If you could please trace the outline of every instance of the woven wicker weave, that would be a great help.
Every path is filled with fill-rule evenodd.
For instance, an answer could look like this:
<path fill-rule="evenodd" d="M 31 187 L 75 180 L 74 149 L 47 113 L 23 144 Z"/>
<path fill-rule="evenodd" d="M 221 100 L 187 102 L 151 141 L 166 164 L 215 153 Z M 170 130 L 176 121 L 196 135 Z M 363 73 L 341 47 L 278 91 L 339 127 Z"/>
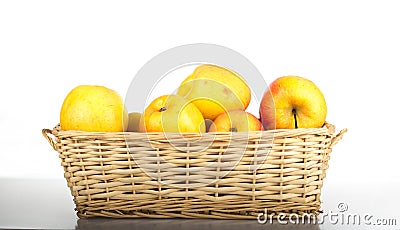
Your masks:
<path fill-rule="evenodd" d="M 234 219 L 251 219 L 256 217 L 267 208 L 268 212 L 283 213 L 310 213 L 319 214 L 322 181 L 325 177 L 332 146 L 338 142 L 346 130 L 335 134 L 333 126 L 327 125 L 322 128 L 308 129 L 276 130 L 244 133 L 186 134 L 183 137 L 177 134 L 147 133 L 124 132 L 118 133 L 103 133 L 76 131 L 61 131 L 58 126 L 51 130 L 43 128 L 42 132 L 54 149 L 58 152 L 65 172 L 64 176 L 73 195 L 78 217 L 89 217 L 96 216 L 126 218 L 142 217 L 159 218 L 211 218 Z"/>

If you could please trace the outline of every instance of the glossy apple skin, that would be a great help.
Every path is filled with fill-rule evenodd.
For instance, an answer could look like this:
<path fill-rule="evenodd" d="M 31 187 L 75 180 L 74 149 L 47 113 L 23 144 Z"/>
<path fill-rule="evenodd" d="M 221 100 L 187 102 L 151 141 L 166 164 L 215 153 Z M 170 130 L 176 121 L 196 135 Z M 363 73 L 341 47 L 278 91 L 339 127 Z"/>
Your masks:
<path fill-rule="evenodd" d="M 174 132 L 178 133 L 193 132 L 199 133 L 200 132 L 205 132 L 206 129 L 203 116 L 202 115 L 198 108 L 185 98 L 177 95 L 165 95 L 157 98 L 151 102 L 145 110 L 140 120 L 139 127 L 139 132 Z"/>
<path fill-rule="evenodd" d="M 240 110 L 236 110 L 232 111 L 229 111 L 225 113 L 219 115 L 210 126 L 209 132 L 238 132 L 259 131 L 264 129 L 260 121 L 253 115 L 247 112 Z"/>
<path fill-rule="evenodd" d="M 128 114 L 121 96 L 115 91 L 107 87 L 96 85 L 79 85 L 71 90 L 65 98 L 60 113 L 60 125 L 62 130 L 80 130 L 90 132 L 121 132 L 127 130 L 128 120 Z"/>
<path fill-rule="evenodd" d="M 225 68 L 215 65 L 205 64 L 197 67 L 190 76 L 187 77 L 181 84 L 178 89 L 177 94 L 186 98 L 193 102 L 199 109 L 202 113 L 204 118 L 207 119 L 214 120 L 218 115 L 231 110 L 245 110 L 249 105 L 251 97 L 251 92 L 250 88 L 242 77 L 235 73 Z"/>
<path fill-rule="evenodd" d="M 269 130 L 274 129 L 314 128 L 322 127 L 325 122 L 327 111 L 326 101 L 320 89 L 311 81 L 305 78 L 297 76 L 285 76 L 277 79 L 270 84 L 269 89 L 266 91 L 260 104 L 260 118 L 265 129 Z"/>

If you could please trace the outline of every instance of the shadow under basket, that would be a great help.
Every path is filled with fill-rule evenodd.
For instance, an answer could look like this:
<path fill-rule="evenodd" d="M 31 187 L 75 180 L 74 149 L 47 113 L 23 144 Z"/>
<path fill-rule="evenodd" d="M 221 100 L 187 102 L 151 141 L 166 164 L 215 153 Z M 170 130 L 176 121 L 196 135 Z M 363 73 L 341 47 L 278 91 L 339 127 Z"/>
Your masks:
<path fill-rule="evenodd" d="M 43 129 L 42 133 L 59 155 L 65 172 L 64 176 L 75 202 L 78 217 L 149 218 L 206 218 L 229 219 L 254 219 L 267 208 L 268 213 L 301 214 L 319 214 L 321 189 L 325 177 L 332 146 L 336 144 L 347 130 L 345 129 L 336 134 L 333 125 L 325 124 L 323 128 L 301 129 L 283 129 L 263 131 L 228 133 L 206 133 L 200 134 L 113 132 L 62 131 L 58 125 L 53 129 Z"/>

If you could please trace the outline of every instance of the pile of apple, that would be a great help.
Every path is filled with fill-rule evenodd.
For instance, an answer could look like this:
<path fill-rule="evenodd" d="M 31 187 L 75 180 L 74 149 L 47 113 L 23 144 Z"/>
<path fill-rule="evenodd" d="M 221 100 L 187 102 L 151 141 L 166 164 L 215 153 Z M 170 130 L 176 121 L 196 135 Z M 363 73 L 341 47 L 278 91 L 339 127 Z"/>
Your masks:
<path fill-rule="evenodd" d="M 262 98 L 259 111 L 260 119 L 246 111 L 251 99 L 251 89 L 243 78 L 234 72 L 220 66 L 205 64 L 197 67 L 192 74 L 181 83 L 176 94 L 163 95 L 153 100 L 142 113 L 137 112 L 127 113 L 121 97 L 113 90 L 100 86 L 78 86 L 69 93 L 64 101 L 60 115 L 60 125 L 63 130 L 76 130 L 109 132 L 118 131 L 161 132 L 242 132 L 278 129 L 309 128 L 321 128 L 325 122 L 327 108 L 323 94 L 315 84 L 309 80 L 298 76 L 287 76 L 281 77 L 272 82 Z"/>

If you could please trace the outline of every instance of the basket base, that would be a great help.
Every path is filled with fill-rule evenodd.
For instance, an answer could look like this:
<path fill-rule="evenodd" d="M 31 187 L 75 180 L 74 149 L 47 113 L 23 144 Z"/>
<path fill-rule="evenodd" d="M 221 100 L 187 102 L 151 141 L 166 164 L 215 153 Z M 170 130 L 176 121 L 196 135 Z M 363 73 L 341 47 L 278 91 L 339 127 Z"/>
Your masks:
<path fill-rule="evenodd" d="M 158 218 L 162 219 L 169 218 L 194 218 L 217 219 L 255 219 L 261 215 L 270 218 L 277 218 L 279 214 L 288 217 L 292 214 L 305 215 L 312 217 L 316 217 L 320 212 L 320 202 L 316 201 L 302 204 L 294 202 L 259 201 L 227 202 L 231 204 L 210 202 L 208 204 L 203 201 L 198 202 L 187 200 L 177 200 L 165 202 L 160 202 L 160 200 L 155 200 L 151 202 L 147 201 L 142 204 L 137 201 L 117 201 L 113 202 L 109 201 L 105 204 L 101 203 L 86 206 L 82 205 L 77 206 L 77 214 L 79 218 L 101 217 L 122 218 Z"/>

